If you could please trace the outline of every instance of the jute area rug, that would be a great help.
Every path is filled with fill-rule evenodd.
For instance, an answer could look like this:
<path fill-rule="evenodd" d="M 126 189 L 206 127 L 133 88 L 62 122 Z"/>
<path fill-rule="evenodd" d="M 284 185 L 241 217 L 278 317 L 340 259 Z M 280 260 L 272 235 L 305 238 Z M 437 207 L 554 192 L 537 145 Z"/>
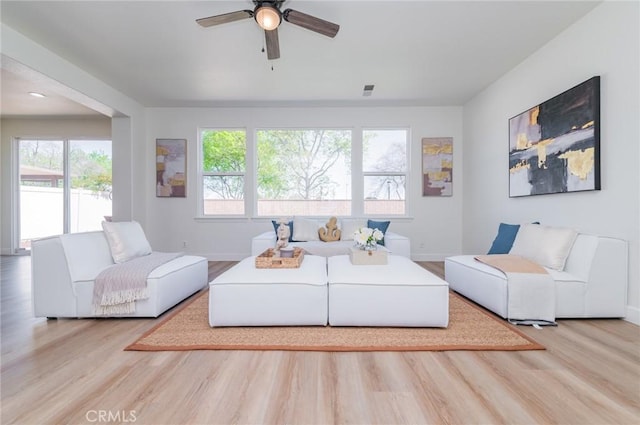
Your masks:
<path fill-rule="evenodd" d="M 308 326 L 302 327 L 234 327 L 210 328 L 208 321 L 208 291 L 204 291 L 150 330 L 124 350 L 151 351 L 215 350 L 282 350 L 305 351 L 433 351 L 456 350 L 539 350 L 544 348 L 507 322 L 500 319 L 450 291 L 450 318 L 448 328 L 396 328 Z"/>

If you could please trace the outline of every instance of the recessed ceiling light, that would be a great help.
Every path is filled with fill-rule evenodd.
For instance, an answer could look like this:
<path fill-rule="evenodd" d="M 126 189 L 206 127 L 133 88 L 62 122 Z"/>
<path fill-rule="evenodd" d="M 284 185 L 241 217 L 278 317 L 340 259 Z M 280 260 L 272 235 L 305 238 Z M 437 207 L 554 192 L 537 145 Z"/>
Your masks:
<path fill-rule="evenodd" d="M 29 92 L 30 95 L 35 97 L 42 98 L 47 97 L 44 94 L 36 92 Z"/>

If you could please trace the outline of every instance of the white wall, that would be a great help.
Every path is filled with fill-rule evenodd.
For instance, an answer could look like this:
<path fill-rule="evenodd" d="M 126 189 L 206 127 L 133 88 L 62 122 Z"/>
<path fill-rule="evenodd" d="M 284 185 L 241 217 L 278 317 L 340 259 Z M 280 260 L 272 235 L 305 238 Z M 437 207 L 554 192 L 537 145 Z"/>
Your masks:
<path fill-rule="evenodd" d="M 362 128 L 407 127 L 411 128 L 411 172 L 408 197 L 411 219 L 393 219 L 390 229 L 411 238 L 413 258 L 421 260 L 441 260 L 446 256 L 460 251 L 462 240 L 462 109 L 458 107 L 395 107 L 348 108 L 303 107 L 299 108 L 151 108 L 147 110 L 147 146 L 146 169 L 150 171 L 144 181 L 148 214 L 147 229 L 152 247 L 163 250 L 184 250 L 206 256 L 211 260 L 238 259 L 250 254 L 250 238 L 271 228 L 270 218 L 196 220 L 197 210 L 197 131 L 198 127 L 245 128 L 249 139 L 256 128 L 273 127 L 290 128 L 329 127 L 352 128 L 355 136 Z M 421 138 L 451 135 L 454 139 L 454 196 L 446 198 L 421 197 Z M 155 198 L 155 138 L 184 138 L 188 139 L 187 198 Z M 182 248 L 185 240 L 188 247 Z"/>
<path fill-rule="evenodd" d="M 640 40 L 639 27 L 640 5 L 636 2 L 605 2 L 481 93 L 464 107 L 464 183 L 463 251 L 467 253 L 485 252 L 489 248 L 500 222 L 519 223 L 537 220 L 547 225 L 573 227 L 583 232 L 621 238 L 629 241 L 629 261 L 628 319 L 640 324 L 639 231 L 640 220 L 639 129 L 640 106 L 639 65 Z M 536 196 L 510 199 L 508 195 L 508 119 L 594 76 L 601 75 L 601 191 Z"/>

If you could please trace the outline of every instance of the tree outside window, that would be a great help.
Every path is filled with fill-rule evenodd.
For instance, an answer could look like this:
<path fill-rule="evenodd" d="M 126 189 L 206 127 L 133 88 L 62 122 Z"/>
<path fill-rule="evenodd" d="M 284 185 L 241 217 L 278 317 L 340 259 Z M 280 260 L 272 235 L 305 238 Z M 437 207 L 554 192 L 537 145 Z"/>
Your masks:
<path fill-rule="evenodd" d="M 298 130 L 261 130 L 256 132 L 257 156 L 257 182 L 258 216 L 329 215 L 351 215 L 351 130 L 317 129 L 300 129 Z"/>
<path fill-rule="evenodd" d="M 379 130 L 363 130 L 363 167 L 364 189 L 364 213 L 368 215 L 403 215 L 406 211 L 406 184 L 408 169 L 407 151 L 408 139 L 408 131 L 404 129 L 383 129 Z"/>
<path fill-rule="evenodd" d="M 203 163 L 203 214 L 208 215 L 241 215 L 245 214 L 244 200 L 246 161 L 246 132 L 242 130 L 220 130 L 206 129 L 201 131 L 201 140 Z"/>
<path fill-rule="evenodd" d="M 249 213 L 264 217 L 319 216 L 352 216 L 352 130 L 332 129 L 262 129 L 255 132 L 255 188 L 256 210 Z M 364 196 L 364 210 L 355 213 L 371 215 L 404 215 L 408 169 L 408 129 L 368 129 L 363 131 L 363 157 L 362 192 L 358 188 L 358 196 Z M 200 134 L 202 155 L 203 214 L 212 216 L 245 215 L 246 175 L 247 137 L 245 130 L 219 129 L 203 129 Z"/>

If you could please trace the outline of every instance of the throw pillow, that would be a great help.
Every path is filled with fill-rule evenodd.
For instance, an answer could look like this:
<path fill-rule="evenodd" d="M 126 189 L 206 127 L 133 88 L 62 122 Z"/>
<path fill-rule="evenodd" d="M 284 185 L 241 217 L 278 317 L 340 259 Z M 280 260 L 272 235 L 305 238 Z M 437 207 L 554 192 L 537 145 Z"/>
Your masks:
<path fill-rule="evenodd" d="M 288 224 L 290 231 L 290 235 L 288 239 L 288 242 L 294 242 L 293 235 L 293 221 L 290 221 L 286 224 Z M 277 238 L 277 230 L 279 226 L 279 222 L 276 222 L 275 220 L 271 220 Z"/>
<path fill-rule="evenodd" d="M 340 220 L 342 225 L 341 232 L 341 240 L 353 240 L 354 233 L 359 229 L 367 226 L 367 220 L 363 219 L 357 219 L 348 218 Z"/>
<path fill-rule="evenodd" d="M 102 226 L 110 248 L 111 254 L 115 263 L 122 263 L 137 257 L 151 254 L 152 250 L 142 228 L 139 223 L 135 221 L 127 222 L 109 222 L 103 221 Z"/>
<path fill-rule="evenodd" d="M 367 223 L 367 227 L 380 230 L 383 234 L 383 236 L 382 240 L 378 242 L 378 244 L 383 246 L 385 245 L 384 234 L 386 234 L 386 232 L 390 224 L 390 221 L 380 221 L 368 220 Z"/>
<path fill-rule="evenodd" d="M 496 236 L 488 253 L 489 255 L 496 254 L 508 254 L 512 247 L 520 226 L 520 225 L 501 223 L 499 225 L 498 233 Z"/>
<path fill-rule="evenodd" d="M 568 228 L 557 228 L 532 224 L 521 225 L 514 242 L 510 254 L 519 255 L 529 259 L 545 267 L 560 271 L 564 269 L 567 258 L 578 234 L 576 230 Z"/>
<path fill-rule="evenodd" d="M 318 230 L 321 227 L 316 220 L 309 219 L 303 218 L 295 217 L 293 221 L 293 239 L 300 242 L 307 241 L 319 241 Z"/>

